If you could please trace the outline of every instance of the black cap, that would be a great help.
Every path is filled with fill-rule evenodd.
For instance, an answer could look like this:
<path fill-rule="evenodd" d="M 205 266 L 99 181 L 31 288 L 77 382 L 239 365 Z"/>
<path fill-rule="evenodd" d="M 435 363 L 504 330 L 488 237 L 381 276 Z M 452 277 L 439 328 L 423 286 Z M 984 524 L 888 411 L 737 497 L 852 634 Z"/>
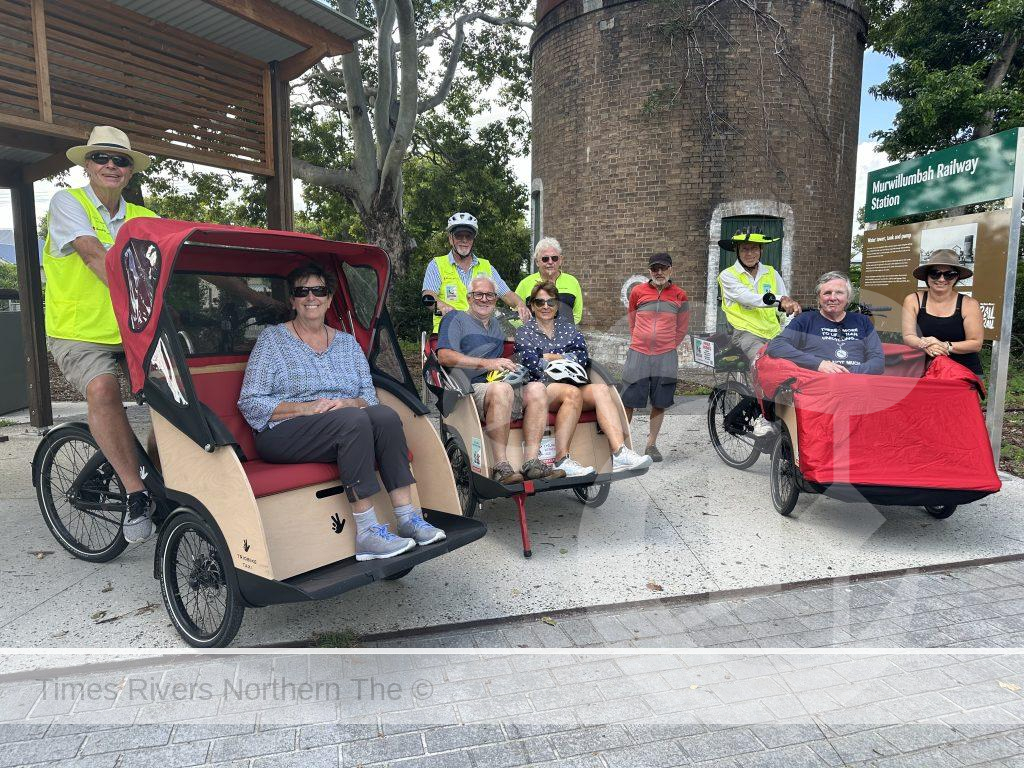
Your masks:
<path fill-rule="evenodd" d="M 660 253 L 655 253 L 649 260 L 649 265 L 660 264 L 671 267 L 672 265 L 672 257 L 667 253 L 662 252 Z"/>

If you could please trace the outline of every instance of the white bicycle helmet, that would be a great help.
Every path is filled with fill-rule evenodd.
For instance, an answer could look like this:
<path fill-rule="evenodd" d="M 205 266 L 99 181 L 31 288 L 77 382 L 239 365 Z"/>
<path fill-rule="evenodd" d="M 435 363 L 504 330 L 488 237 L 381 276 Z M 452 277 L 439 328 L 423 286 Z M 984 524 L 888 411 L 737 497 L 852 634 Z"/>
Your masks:
<path fill-rule="evenodd" d="M 548 361 L 548 363 L 544 369 L 545 376 L 553 381 L 571 382 L 577 384 L 587 384 L 589 380 L 587 373 L 583 366 L 573 360 L 563 359 Z"/>
<path fill-rule="evenodd" d="M 478 223 L 476 217 L 469 213 L 465 212 L 456 212 L 448 219 L 447 232 L 451 233 L 455 228 L 469 228 L 476 234 L 478 231 Z"/>
<path fill-rule="evenodd" d="M 486 376 L 487 382 L 503 381 L 513 386 L 521 384 L 525 381 L 527 374 L 525 367 L 519 364 L 515 371 L 499 370 L 490 371 Z"/>

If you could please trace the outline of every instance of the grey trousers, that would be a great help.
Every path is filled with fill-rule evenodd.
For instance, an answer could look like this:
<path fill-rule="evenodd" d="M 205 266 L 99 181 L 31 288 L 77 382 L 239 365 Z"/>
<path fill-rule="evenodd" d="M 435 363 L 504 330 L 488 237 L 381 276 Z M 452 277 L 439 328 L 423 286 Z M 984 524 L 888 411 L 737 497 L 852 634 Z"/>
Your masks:
<path fill-rule="evenodd" d="M 389 491 L 413 484 L 415 480 L 410 470 L 407 443 L 399 416 L 389 406 L 375 405 L 364 409 L 349 407 L 314 415 L 294 417 L 257 434 L 255 440 L 257 451 L 263 460 L 275 463 L 337 462 L 341 481 L 345 487 L 350 501 L 370 497 L 381 489 L 375 473 L 375 461 L 385 488 Z"/>
<path fill-rule="evenodd" d="M 760 348 L 770 340 L 757 336 L 749 331 L 741 330 L 734 330 L 731 337 L 732 343 L 739 347 L 750 362 L 753 363 Z"/>

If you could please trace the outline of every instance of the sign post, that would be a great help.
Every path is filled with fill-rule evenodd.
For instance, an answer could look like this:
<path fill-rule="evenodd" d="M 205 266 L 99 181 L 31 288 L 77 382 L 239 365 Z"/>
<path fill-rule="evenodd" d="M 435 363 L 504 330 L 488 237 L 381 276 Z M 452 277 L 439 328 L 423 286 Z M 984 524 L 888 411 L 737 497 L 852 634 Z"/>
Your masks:
<path fill-rule="evenodd" d="M 993 315 L 985 314 L 986 338 L 993 340 L 986 420 L 995 461 L 999 460 L 1012 329 L 1014 299 L 1024 197 L 1024 129 L 1012 129 L 869 173 L 865 217 L 871 232 L 865 236 L 862 288 L 874 287 L 901 302 L 903 296 L 893 297 L 893 291 L 904 294 L 918 287 L 910 272 L 918 265 L 909 255 L 917 254 L 922 261 L 932 249 L 924 247 L 925 231 L 943 228 L 960 236 L 960 230 L 971 232 L 963 244 L 964 258 L 984 257 L 983 262 L 1005 274 L 975 273 L 970 292 L 991 295 L 994 302 L 1001 288 L 1001 302 L 993 305 L 976 295 L 999 319 L 998 326 L 990 325 Z M 1009 222 L 995 212 L 891 228 L 873 229 L 871 223 L 998 199 L 1009 200 Z M 878 263 L 869 265 L 869 245 L 874 245 L 873 255 Z M 1006 258 L 1004 271 L 1001 257 L 1004 246 Z M 992 258 L 995 249 L 1000 258 Z"/>

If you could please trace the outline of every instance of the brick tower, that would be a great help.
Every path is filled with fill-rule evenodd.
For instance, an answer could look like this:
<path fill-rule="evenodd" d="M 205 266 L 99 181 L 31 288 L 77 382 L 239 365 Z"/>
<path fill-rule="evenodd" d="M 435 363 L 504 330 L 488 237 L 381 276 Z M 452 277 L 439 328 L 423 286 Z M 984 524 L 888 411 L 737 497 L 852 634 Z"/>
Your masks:
<path fill-rule="evenodd" d="M 534 237 L 553 236 L 564 245 L 567 270 L 578 277 L 586 292 L 584 326 L 593 331 L 622 329 L 624 290 L 631 276 L 645 274 L 648 255 L 667 250 L 675 260 L 675 279 L 691 296 L 693 330 L 712 329 L 716 323 L 717 273 L 728 258 L 716 241 L 741 226 L 755 226 L 784 237 L 765 257 L 780 270 L 796 297 L 806 300 L 819 273 L 849 266 L 861 80 L 866 21 L 858 0 L 722 0 L 713 4 L 703 0 L 540 0 L 531 48 L 533 69 L 532 209 Z M 673 19 L 679 31 L 670 43 L 663 32 Z"/>

